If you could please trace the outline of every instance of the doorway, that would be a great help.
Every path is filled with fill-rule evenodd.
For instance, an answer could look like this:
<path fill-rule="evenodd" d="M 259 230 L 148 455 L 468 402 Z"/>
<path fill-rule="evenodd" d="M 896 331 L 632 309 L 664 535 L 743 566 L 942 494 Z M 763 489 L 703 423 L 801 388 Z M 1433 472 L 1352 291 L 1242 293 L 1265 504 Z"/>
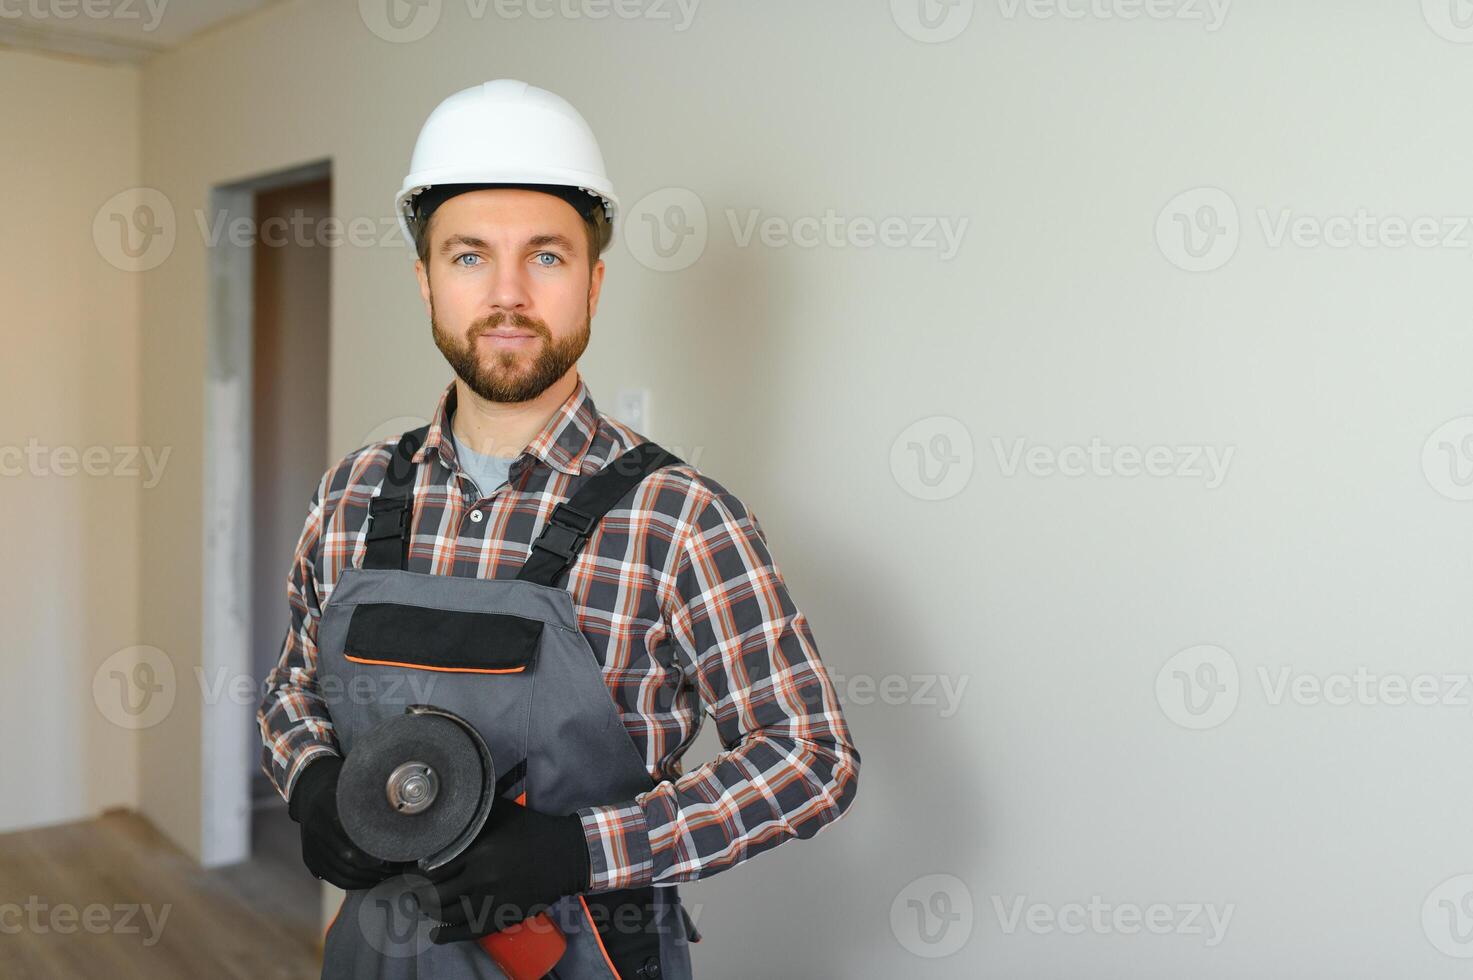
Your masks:
<path fill-rule="evenodd" d="M 297 828 L 260 767 L 261 745 L 255 714 L 266 676 L 278 661 L 289 618 L 285 584 L 308 504 L 327 463 L 331 252 L 319 232 L 332 214 L 331 164 L 322 162 L 216 187 L 211 193 L 210 226 L 228 230 L 210 246 L 211 290 L 205 405 L 205 477 L 204 646 L 201 661 L 210 690 L 251 690 L 255 696 L 211 699 L 202 711 L 202 862 L 208 867 L 240 865 L 274 894 L 284 916 L 315 921 L 320 912 L 320 886 L 301 865 Z"/>

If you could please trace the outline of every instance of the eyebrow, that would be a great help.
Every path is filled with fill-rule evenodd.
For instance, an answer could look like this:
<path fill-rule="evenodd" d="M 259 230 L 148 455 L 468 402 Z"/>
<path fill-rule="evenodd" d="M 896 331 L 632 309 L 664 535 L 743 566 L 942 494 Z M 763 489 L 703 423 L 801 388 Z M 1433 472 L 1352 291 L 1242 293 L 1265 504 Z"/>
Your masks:
<path fill-rule="evenodd" d="M 459 247 L 466 247 L 485 251 L 489 249 L 489 244 L 483 239 L 474 236 L 462 234 L 455 234 L 444 240 L 439 251 L 444 255 Z M 572 241 L 563 235 L 549 233 L 532 236 L 524 244 L 524 248 L 537 248 L 550 245 L 559 246 L 570 252 L 576 252 L 576 247 Z"/>

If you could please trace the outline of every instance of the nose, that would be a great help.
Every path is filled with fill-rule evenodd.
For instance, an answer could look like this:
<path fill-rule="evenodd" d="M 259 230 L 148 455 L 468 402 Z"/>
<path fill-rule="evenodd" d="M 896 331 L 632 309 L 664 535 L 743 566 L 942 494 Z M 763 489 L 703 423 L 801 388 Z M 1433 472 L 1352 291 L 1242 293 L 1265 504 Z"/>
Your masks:
<path fill-rule="evenodd" d="M 498 309 L 510 313 L 525 313 L 530 300 L 530 293 L 527 271 L 521 263 L 499 261 L 494 264 L 487 282 L 487 302 L 493 313 Z"/>

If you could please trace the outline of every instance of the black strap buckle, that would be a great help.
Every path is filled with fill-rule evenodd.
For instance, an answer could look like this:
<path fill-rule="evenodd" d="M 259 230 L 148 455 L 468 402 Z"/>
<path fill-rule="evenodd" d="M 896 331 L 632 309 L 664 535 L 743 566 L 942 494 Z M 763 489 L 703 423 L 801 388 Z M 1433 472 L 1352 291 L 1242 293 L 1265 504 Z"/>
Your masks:
<path fill-rule="evenodd" d="M 365 541 L 374 541 L 401 538 L 406 532 L 410 513 L 406 497 L 384 497 L 380 495 L 373 498 L 370 503 L 370 519 L 365 537 Z"/>
<path fill-rule="evenodd" d="M 596 517 L 572 507 L 564 502 L 554 508 L 547 523 L 537 539 L 533 542 L 532 547 L 546 551 L 567 562 L 572 561 L 591 533 L 597 521 Z"/>

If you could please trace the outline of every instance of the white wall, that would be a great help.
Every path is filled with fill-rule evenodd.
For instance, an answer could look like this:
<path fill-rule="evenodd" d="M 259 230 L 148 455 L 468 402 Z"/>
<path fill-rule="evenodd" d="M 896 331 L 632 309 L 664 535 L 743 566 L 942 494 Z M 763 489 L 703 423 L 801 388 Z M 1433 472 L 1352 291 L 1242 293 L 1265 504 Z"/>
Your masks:
<path fill-rule="evenodd" d="M 207 291 L 205 248 L 192 220 L 212 184 L 331 156 L 337 215 L 380 220 L 391 244 L 334 253 L 330 450 L 345 452 L 396 417 L 427 414 L 446 376 L 388 217 L 420 121 L 449 91 L 496 76 L 520 77 L 566 95 L 593 123 L 638 237 L 615 246 L 585 372 L 603 405 L 626 384 L 654 389 L 653 437 L 694 458 L 756 511 L 832 670 L 844 676 L 864 771 L 855 810 L 831 831 L 688 890 L 708 937 L 698 950 L 704 976 L 1345 977 L 1462 975 L 1436 885 L 1473 868 L 1465 841 L 1473 794 L 1464 760 L 1469 706 L 1273 704 L 1258 675 L 1468 673 L 1471 510 L 1438 492 L 1439 448 L 1424 473 L 1423 445 L 1443 421 L 1471 413 L 1468 232 L 1461 248 L 1274 245 L 1259 216 L 1415 216 L 1473 214 L 1466 105 L 1473 49 L 1440 37 L 1415 4 L 1238 2 L 1217 30 L 1200 21 L 1047 16 L 1048 7 L 979 3 L 955 40 L 926 44 L 900 28 L 905 4 L 704 2 L 685 31 L 661 20 L 469 16 L 483 5 L 447 0 L 424 39 L 395 44 L 367 30 L 358 3 L 289 2 L 151 62 L 144 72 L 144 181 L 166 193 L 182 220 L 175 252 L 144 280 L 143 436 L 180 456 L 144 505 L 142 633 L 183 661 L 199 647 L 200 404 Z M 750 209 L 791 222 L 803 216 L 902 220 L 912 235 L 928 217 L 968 223 L 958 249 L 738 244 Z M 1096 437 L 1102 445 L 1233 451 L 1220 487 L 1193 476 L 1049 475 L 1006 466 L 1017 439 L 1073 464 Z M 197 847 L 198 764 L 173 752 L 197 734 L 198 706 L 184 702 L 148 736 L 142 767 L 143 806 L 184 844 Z M 1240 681 L 1237 710 L 1216 728 L 1192 730 L 1166 661 L 1202 643 L 1226 649 Z M 708 217 L 705 254 L 677 272 L 649 268 L 648 195 L 672 187 L 694 192 Z M 1184 190 L 1220 187 L 1236 205 L 1240 244 L 1221 268 L 1192 274 L 1174 214 L 1197 215 Z M 929 500 L 909 444 L 956 457 L 945 499 Z M 1127 933 L 1130 910 L 1161 904 L 1169 934 Z M 1225 937 L 1210 947 L 1207 920 L 1178 906 L 1232 908 Z M 925 944 L 916 908 L 956 916 L 938 944 Z M 1077 935 L 1071 905 L 1095 898 L 1113 911 Z M 933 703 L 935 678 L 964 693 L 954 714 Z M 948 905 L 922 876 L 952 874 Z M 860 685 L 893 674 L 888 699 Z"/>
<path fill-rule="evenodd" d="M 128 726 L 108 674 L 131 667 L 127 649 L 143 643 L 138 624 L 138 510 L 148 472 L 138 465 L 138 278 L 106 260 L 121 240 L 121 228 L 104 222 L 94 240 L 94 220 L 113 196 L 139 183 L 139 73 L 132 67 L 108 67 L 0 50 L 0 293 L 0 527 L 4 527 L 0 556 L 0 756 L 0 831 L 90 817 L 109 807 L 137 804 L 137 734 Z M 101 671 L 98 701 L 92 685 Z"/>

